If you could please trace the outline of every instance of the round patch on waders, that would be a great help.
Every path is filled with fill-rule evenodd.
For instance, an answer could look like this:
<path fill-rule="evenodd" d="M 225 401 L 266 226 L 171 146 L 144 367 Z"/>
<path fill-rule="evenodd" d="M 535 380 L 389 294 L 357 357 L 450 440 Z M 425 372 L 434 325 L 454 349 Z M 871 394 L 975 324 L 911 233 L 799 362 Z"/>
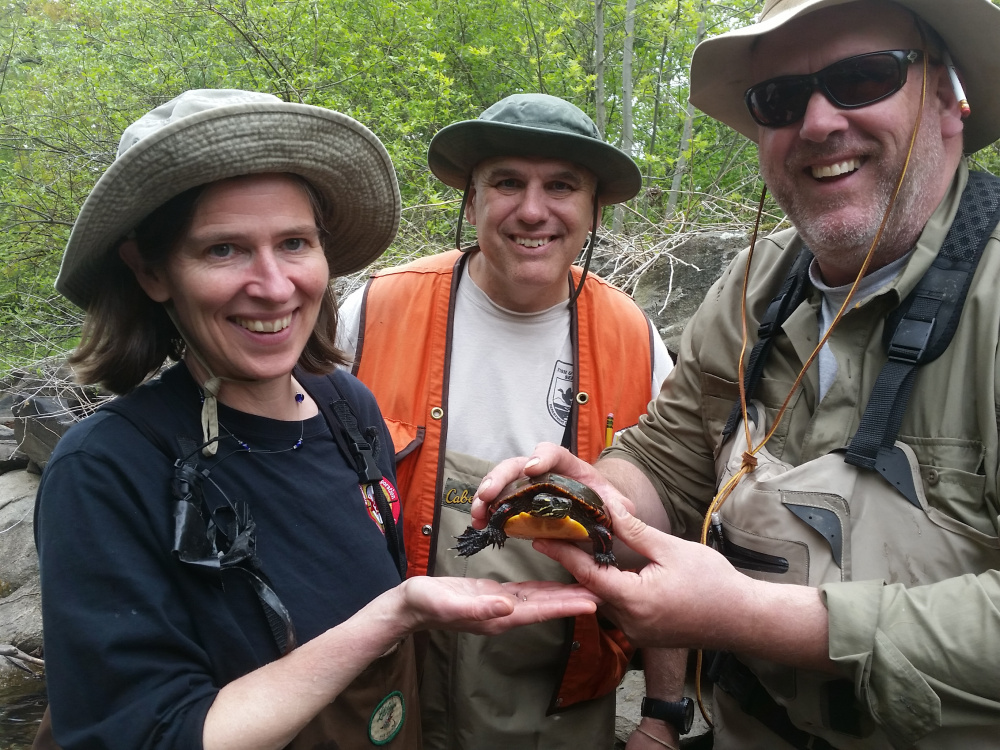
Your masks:
<path fill-rule="evenodd" d="M 404 698 L 401 692 L 395 691 L 385 697 L 374 710 L 369 722 L 368 733 L 369 738 L 372 743 L 379 746 L 387 744 L 398 734 L 402 727 L 405 719 L 405 705 Z"/>

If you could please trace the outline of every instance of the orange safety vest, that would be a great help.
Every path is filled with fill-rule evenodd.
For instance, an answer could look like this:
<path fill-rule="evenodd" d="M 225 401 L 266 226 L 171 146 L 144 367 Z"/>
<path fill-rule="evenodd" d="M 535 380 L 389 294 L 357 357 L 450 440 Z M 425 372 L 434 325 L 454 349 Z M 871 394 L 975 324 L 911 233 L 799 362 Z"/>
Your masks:
<path fill-rule="evenodd" d="M 403 529 L 409 576 L 433 573 L 437 522 L 447 428 L 447 399 L 455 298 L 462 265 L 470 255 L 453 250 L 374 274 L 365 289 L 353 373 L 373 391 L 393 439 L 397 463 L 397 483 L 403 502 Z M 571 452 L 592 463 L 605 446 L 607 414 L 614 413 L 617 426 L 634 425 L 651 400 L 653 329 L 647 318 L 629 296 L 596 276 L 590 275 L 572 310 L 571 321 L 574 355 L 574 399 L 571 412 Z M 555 710 L 613 692 L 623 677 L 633 650 L 620 631 L 599 625 L 596 614 L 576 618 L 572 639 L 568 643 L 566 668 L 551 707 Z M 579 283 L 582 271 L 575 266 L 571 270 L 574 285 Z"/>

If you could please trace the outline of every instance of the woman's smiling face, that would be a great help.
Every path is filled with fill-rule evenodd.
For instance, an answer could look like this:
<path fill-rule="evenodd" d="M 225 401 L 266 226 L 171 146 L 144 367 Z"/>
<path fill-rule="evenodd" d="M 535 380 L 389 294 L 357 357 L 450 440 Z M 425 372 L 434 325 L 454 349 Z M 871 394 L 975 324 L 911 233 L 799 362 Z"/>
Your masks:
<path fill-rule="evenodd" d="M 140 284 L 153 300 L 170 303 L 188 343 L 197 350 L 217 377 L 255 383 L 279 379 L 290 374 L 312 333 L 329 280 L 329 270 L 312 204 L 305 187 L 287 175 L 265 174 L 228 179 L 208 185 L 197 200 L 190 226 L 170 253 L 165 266 L 139 275 Z"/>

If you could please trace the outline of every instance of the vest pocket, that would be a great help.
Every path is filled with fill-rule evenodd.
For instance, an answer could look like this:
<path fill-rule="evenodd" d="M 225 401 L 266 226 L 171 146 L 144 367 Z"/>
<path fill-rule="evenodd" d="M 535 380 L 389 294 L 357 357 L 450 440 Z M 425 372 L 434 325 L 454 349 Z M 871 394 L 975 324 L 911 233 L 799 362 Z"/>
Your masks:
<path fill-rule="evenodd" d="M 766 573 L 782 574 L 787 573 L 789 567 L 788 560 L 779 556 L 769 555 L 737 545 L 728 538 L 724 537 L 717 545 L 718 551 L 735 567 L 745 570 Z"/>
<path fill-rule="evenodd" d="M 723 509 L 724 527 L 724 541 L 719 551 L 737 568 L 749 577 L 769 582 L 808 585 L 809 551 L 807 544 L 793 540 L 762 536 L 747 531 L 734 524 L 732 518 L 727 518 L 725 505 Z"/>
<path fill-rule="evenodd" d="M 736 382 L 704 372 L 701 376 L 701 401 L 702 415 L 708 441 L 718 451 L 720 437 L 735 404 L 739 403 L 739 388 Z M 758 383 L 753 399 L 764 405 L 766 417 L 766 424 L 769 428 L 773 423 L 778 411 L 791 390 L 794 382 L 780 379 L 762 377 Z M 768 443 L 769 450 L 776 456 L 781 456 L 791 420 L 787 413 Z M 793 396 L 788 407 L 791 412 L 803 392 L 800 387 Z"/>
<path fill-rule="evenodd" d="M 718 448 L 717 443 L 734 404 L 739 400 L 739 388 L 735 382 L 706 373 L 701 373 L 701 406 L 702 418 L 709 444 Z"/>
<path fill-rule="evenodd" d="M 425 428 L 384 416 L 385 423 L 392 439 L 395 457 L 397 463 L 415 450 L 424 442 Z"/>

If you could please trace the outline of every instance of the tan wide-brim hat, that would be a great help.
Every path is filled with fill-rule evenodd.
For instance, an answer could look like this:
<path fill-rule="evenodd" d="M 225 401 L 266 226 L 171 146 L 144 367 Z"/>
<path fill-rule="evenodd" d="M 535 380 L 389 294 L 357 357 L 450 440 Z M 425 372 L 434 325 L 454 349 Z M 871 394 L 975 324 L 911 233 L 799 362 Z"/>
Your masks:
<path fill-rule="evenodd" d="M 189 188 L 232 177 L 265 173 L 293 173 L 304 177 L 324 198 L 329 209 L 324 221 L 330 236 L 327 251 L 331 277 L 363 269 L 389 247 L 399 227 L 401 201 L 394 169 L 384 145 L 368 128 L 347 115 L 315 106 L 287 103 L 269 94 L 227 89 L 190 90 L 144 115 L 124 131 L 116 158 L 89 194 L 72 229 L 55 286 L 67 298 L 85 310 L 105 278 L 109 263 L 119 263 L 116 246 L 152 211 Z"/>
<path fill-rule="evenodd" d="M 1000 133 L 1000 9 L 987 0 L 895 0 L 896 4 L 918 15 L 942 37 L 961 74 L 972 112 L 964 122 L 964 151 L 971 153 L 995 141 Z M 756 24 L 705 40 L 695 50 L 691 64 L 690 102 L 702 111 L 756 141 L 758 130 L 744 103 L 744 94 L 751 85 L 760 82 L 753 79 L 751 60 L 752 47 L 757 39 L 791 21 L 821 9 L 859 0 L 767 0 Z"/>

